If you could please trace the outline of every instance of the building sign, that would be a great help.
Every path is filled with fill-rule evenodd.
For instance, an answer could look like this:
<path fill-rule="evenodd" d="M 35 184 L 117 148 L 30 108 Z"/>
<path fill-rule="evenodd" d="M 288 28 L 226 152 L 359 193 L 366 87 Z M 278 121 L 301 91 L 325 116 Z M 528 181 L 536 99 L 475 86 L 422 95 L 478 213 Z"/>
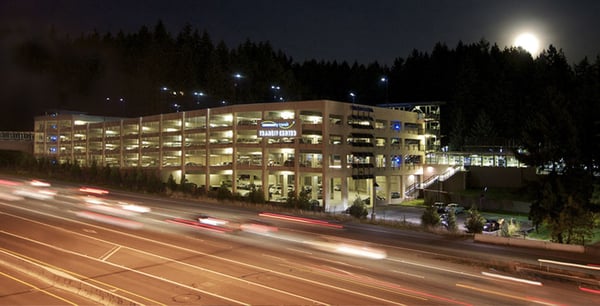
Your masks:
<path fill-rule="evenodd" d="M 297 137 L 301 136 L 301 125 L 295 120 L 268 120 L 259 122 L 257 133 L 257 137 Z"/>

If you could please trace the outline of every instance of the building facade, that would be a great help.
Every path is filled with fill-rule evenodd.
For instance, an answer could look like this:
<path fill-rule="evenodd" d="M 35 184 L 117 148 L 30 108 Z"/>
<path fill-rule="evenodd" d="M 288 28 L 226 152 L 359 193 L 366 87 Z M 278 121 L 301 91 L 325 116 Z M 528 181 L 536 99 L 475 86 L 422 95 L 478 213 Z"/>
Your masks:
<path fill-rule="evenodd" d="M 215 188 L 224 184 L 234 192 L 247 193 L 251 186 L 260 187 L 268 200 L 284 200 L 289 191 L 305 191 L 321 202 L 325 209 L 331 211 L 344 209 L 358 197 L 369 200 L 370 205 L 400 202 L 406 191 L 421 183 L 425 156 L 425 119 L 415 112 L 323 100 L 293 102 L 245 104 L 133 118 L 112 118 L 73 114 L 54 114 L 35 117 L 34 156 L 54 159 L 61 163 L 74 162 L 87 167 L 95 161 L 98 165 L 125 168 L 157 168 L 165 181 L 171 174 L 178 183 L 183 178 L 201 188 Z"/>

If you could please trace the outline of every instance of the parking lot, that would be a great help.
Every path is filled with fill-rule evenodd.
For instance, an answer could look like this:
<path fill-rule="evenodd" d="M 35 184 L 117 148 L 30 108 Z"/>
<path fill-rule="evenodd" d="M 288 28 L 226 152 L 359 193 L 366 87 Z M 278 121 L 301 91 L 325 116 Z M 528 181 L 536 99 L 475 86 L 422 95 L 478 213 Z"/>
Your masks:
<path fill-rule="evenodd" d="M 386 206 L 382 206 L 376 207 L 375 214 L 376 219 L 381 220 L 405 222 L 418 225 L 421 224 L 421 217 L 424 211 L 424 207 L 393 205 L 388 205 Z M 467 231 L 464 224 L 468 214 L 467 210 L 466 210 L 456 215 L 456 221 L 459 231 Z M 482 214 L 486 219 L 500 221 L 505 217 L 495 215 L 494 213 L 482 212 Z M 489 231 L 483 232 L 486 233 L 495 234 L 499 229 L 499 225 Z M 530 227 L 529 223 L 527 222 L 521 224 L 522 230 Z M 371 218 L 371 212 L 370 210 L 368 218 Z"/>

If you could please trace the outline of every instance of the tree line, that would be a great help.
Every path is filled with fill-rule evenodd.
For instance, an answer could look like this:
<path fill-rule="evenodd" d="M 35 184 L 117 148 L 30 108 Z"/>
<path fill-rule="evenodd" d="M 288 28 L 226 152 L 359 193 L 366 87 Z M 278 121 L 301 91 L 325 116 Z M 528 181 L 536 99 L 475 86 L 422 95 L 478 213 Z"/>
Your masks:
<path fill-rule="evenodd" d="M 215 43 L 207 32 L 196 29 L 188 24 L 173 36 L 159 20 L 151 30 L 147 25 L 132 33 L 85 33 L 75 38 L 52 31 L 40 37 L 20 40 L 11 50 L 10 55 L 18 67 L 46 82 L 45 94 L 34 101 L 38 115 L 46 109 L 77 110 L 99 115 L 136 117 L 161 113 L 218 106 L 223 104 L 328 99 L 374 105 L 389 102 L 444 101 L 441 126 L 444 145 L 453 150 L 461 150 L 470 145 L 498 145 L 517 144 L 522 141 L 525 123 L 533 121 L 553 103 L 576 120 L 579 129 L 593 136 L 598 127 L 592 115 L 600 109 L 600 56 L 591 62 L 586 57 L 571 67 L 562 51 L 551 45 L 535 58 L 521 48 L 509 47 L 501 48 L 484 40 L 468 44 L 459 41 L 453 49 L 444 43 L 437 43 L 429 53 L 415 50 L 405 58 L 397 57 L 389 67 L 375 62 L 364 64 L 333 61 L 307 60 L 299 63 L 267 42 L 253 42 L 249 40 L 231 49 L 222 41 Z M 23 93 L 20 103 L 27 102 L 27 94 Z M 239 73 L 241 78 L 233 77 Z"/>
<path fill-rule="evenodd" d="M 98 115 L 133 117 L 239 103 L 272 102 L 318 99 L 349 101 L 370 105 L 423 101 L 443 101 L 441 128 L 443 145 L 454 151 L 464 150 L 470 146 L 503 146 L 514 149 L 519 159 L 529 165 L 550 172 L 530 191 L 534 198 L 531 218 L 538 224 L 547 223 L 553 226 L 555 240 L 562 242 L 580 234 L 568 230 L 593 223 L 600 206 L 598 192 L 600 125 L 597 116 L 600 111 L 600 54 L 594 59 L 583 58 L 571 65 L 560 48 L 550 45 L 535 58 L 521 48 L 501 47 L 483 40 L 473 43 L 458 42 L 453 48 L 440 41 L 428 52 L 414 50 L 404 58 L 398 56 L 390 67 L 374 62 L 366 64 L 311 60 L 297 62 L 267 42 L 246 41 L 231 49 L 222 41 L 215 43 L 208 33 L 186 25 L 173 36 L 159 20 L 153 27 L 142 26 L 136 33 L 86 33 L 73 37 L 52 31 L 35 38 L 24 37 L 12 46 L 9 55 L 19 70 L 35 77 L 42 85 L 31 82 L 31 91 L 44 90 L 43 97 L 31 95 L 25 90 L 13 102 L 36 113 L 19 121 L 32 125 L 32 116 L 50 108 L 83 111 Z M 11 119 L 1 123 L 4 130 L 14 130 Z M 4 32 L 0 39 L 6 40 L 12 34 Z"/>

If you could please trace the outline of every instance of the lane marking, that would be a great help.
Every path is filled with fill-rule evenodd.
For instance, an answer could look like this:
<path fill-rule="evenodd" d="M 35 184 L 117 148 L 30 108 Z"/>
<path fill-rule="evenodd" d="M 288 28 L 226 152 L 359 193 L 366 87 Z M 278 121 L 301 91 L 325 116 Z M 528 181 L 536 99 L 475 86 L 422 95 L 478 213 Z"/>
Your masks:
<path fill-rule="evenodd" d="M 202 293 L 231 302 L 236 304 L 245 305 L 249 305 L 249 304 L 216 294 L 207 291 L 183 284 L 161 277 L 148 273 L 136 270 L 125 266 L 112 263 L 108 261 L 103 261 L 103 263 L 137 274 L 145 276 L 149 278 L 157 280 L 166 282 L 172 284 L 197 292 Z M 82 254 L 72 251 L 63 249 L 41 241 L 39 241 L 15 234 L 10 233 L 0 230 L 0 233 L 7 235 L 47 247 L 56 250 L 76 256 L 83 257 L 90 260 L 95 261 L 101 261 L 94 257 L 88 255 Z M 125 292 L 130 292 L 114 286 L 114 288 Z M 174 260 L 172 261 L 179 262 Z"/>
<path fill-rule="evenodd" d="M 107 260 L 121 248 L 121 246 L 116 246 L 111 250 L 110 250 L 104 255 L 100 257 L 100 260 L 105 261 Z"/>
<path fill-rule="evenodd" d="M 411 277 L 415 277 L 423 279 L 425 278 L 424 276 L 410 273 L 405 272 L 396 270 L 391 270 L 392 272 L 397 273 L 404 275 L 411 276 Z"/>
<path fill-rule="evenodd" d="M 136 235 L 93 224 L 82 222 L 77 220 L 49 214 L 19 206 L 15 206 L 0 202 L 1 205 L 9 206 L 23 210 L 53 218 L 104 230 L 110 232 L 124 236 L 187 252 L 246 267 L 272 273 L 283 277 L 301 281 L 315 285 L 332 289 L 354 295 L 358 295 L 376 300 L 388 304 L 399 304 L 397 302 L 367 294 L 361 294 L 345 288 L 289 274 L 231 259 L 220 257 L 216 255 L 178 246 Z M 249 284 L 309 301 L 317 304 L 328 305 L 327 303 L 285 291 L 260 284 L 247 281 L 228 275 L 196 266 L 174 260 L 173 258 L 166 257 L 129 247 L 123 246 L 125 248 L 150 256 L 179 263 L 190 267 L 196 269 L 213 273 L 239 281 L 243 281 Z M 95 237 L 86 235 L 79 232 L 72 231 L 33 220 L 11 214 L 0 212 L 0 213 L 24 220 L 61 231 L 109 244 L 115 245 L 115 243 Z"/>
<path fill-rule="evenodd" d="M 35 285 L 20 279 L 19 279 L 1 271 L 0 270 L 0 275 L 2 275 L 13 280 L 32 288 L 43 293 L 53 297 L 66 303 L 72 305 L 76 306 L 79 304 L 70 301 L 64 298 L 36 286 Z"/>
<path fill-rule="evenodd" d="M 69 278 L 80 281 L 83 279 L 108 287 L 111 292 L 116 295 L 126 300 L 130 301 L 134 304 L 134 301 L 128 298 L 118 295 L 113 292 L 120 291 L 127 293 L 131 295 L 148 301 L 157 305 L 165 305 L 151 299 L 132 292 L 127 291 L 115 286 L 95 279 L 91 279 L 87 276 L 52 265 L 41 260 L 36 259 L 23 254 L 18 253 L 4 248 L 0 248 L 0 252 L 2 252 L 9 255 L 42 267 L 43 268 L 57 274 L 63 274 L 62 277 Z M 101 291 L 106 289 L 100 288 Z"/>

